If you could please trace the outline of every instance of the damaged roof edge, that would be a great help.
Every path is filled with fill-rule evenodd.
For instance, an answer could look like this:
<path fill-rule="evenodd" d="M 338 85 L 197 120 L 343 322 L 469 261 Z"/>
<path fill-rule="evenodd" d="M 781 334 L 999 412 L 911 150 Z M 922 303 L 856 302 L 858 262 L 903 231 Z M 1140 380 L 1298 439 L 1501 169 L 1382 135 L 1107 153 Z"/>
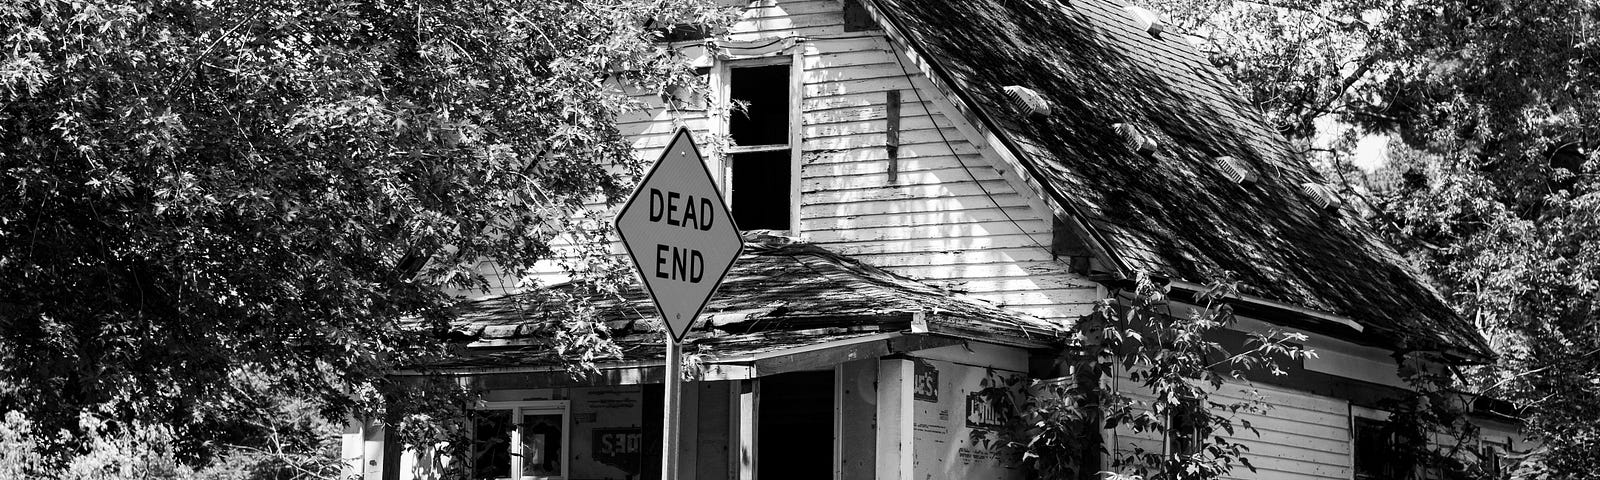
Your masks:
<path fill-rule="evenodd" d="M 941 66 L 902 33 L 903 29 L 893 17 L 885 13 L 875 0 L 861 0 L 863 5 L 874 19 L 878 21 L 892 41 L 897 42 L 925 61 L 916 63 L 936 86 L 949 85 L 943 89 L 957 96 L 950 101 L 960 104 L 957 109 L 978 119 L 989 132 L 1003 132 L 987 114 L 980 109 L 970 108 L 975 102 L 961 88 L 953 88 L 955 83 Z M 1115 269 L 1113 275 L 1121 279 L 1132 278 L 1134 272 L 1110 247 L 1108 242 L 1089 226 L 1087 217 L 1050 182 L 1038 180 L 1043 177 L 1030 162 L 1019 162 L 1068 218 L 1063 219 L 1079 238 L 1087 239 L 1089 248 L 1105 263 Z M 1354 320 L 1331 314 L 1248 295 L 1239 295 L 1240 300 L 1265 307 L 1287 309 L 1351 328 L 1358 334 L 1365 329 Z M 1008 154 L 1018 158 L 1020 150 L 1007 135 L 994 135 Z M 1174 285 L 1200 292 L 1204 287 L 1189 282 L 1175 281 Z"/>
<path fill-rule="evenodd" d="M 932 332 L 901 331 L 833 340 L 750 354 L 739 354 L 705 360 L 701 380 L 742 380 L 797 371 L 813 370 L 849 361 L 873 359 L 977 342 L 1006 346 L 1020 346 L 1008 341 L 995 342 L 993 338 L 976 338 L 936 327 Z M 590 378 L 573 379 L 563 365 L 469 366 L 451 366 L 432 368 L 412 368 L 390 372 L 391 376 L 404 378 L 435 377 L 463 378 L 502 375 L 538 376 L 538 382 L 553 384 L 592 384 L 599 377 L 623 384 L 659 383 L 664 375 L 664 359 L 658 358 L 637 360 L 615 360 L 597 363 L 598 373 Z"/>
<path fill-rule="evenodd" d="M 956 109 L 956 113 L 975 125 L 981 141 L 986 141 L 1006 162 L 1027 172 L 1024 181 L 1048 198 L 1052 213 L 1077 236 L 1085 241 L 1085 245 L 1103 264 L 1113 268 L 1112 279 L 1127 279 L 1134 273 L 1131 263 L 1115 250 L 1111 241 L 1095 228 L 1081 206 L 1069 198 L 1056 183 L 1049 180 L 1018 142 L 988 111 L 977 106 L 984 105 L 951 74 L 942 57 L 930 55 L 928 47 L 915 38 L 895 9 L 883 7 L 883 0 L 858 0 L 865 11 L 884 30 L 886 35 L 917 67 Z M 1384 333 L 1366 328 L 1366 323 L 1343 315 L 1258 296 L 1240 295 L 1237 301 L 1324 326 L 1325 333 L 1370 342 L 1379 339 Z M 1441 342 L 1439 350 L 1465 362 L 1480 362 L 1490 354 L 1481 338 L 1467 338 L 1464 346 Z M 1412 346 L 1394 343 L 1391 348 L 1406 349 Z M 1200 286 L 1189 282 L 1182 282 L 1194 290 Z"/>

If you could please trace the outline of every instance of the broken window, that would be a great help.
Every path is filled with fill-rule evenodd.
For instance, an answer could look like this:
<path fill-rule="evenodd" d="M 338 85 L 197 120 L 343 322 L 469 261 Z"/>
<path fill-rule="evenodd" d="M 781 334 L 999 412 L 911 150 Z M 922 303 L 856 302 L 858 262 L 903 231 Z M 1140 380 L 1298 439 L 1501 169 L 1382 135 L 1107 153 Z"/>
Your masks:
<path fill-rule="evenodd" d="M 472 431 L 469 455 L 471 478 L 477 480 L 560 480 L 566 477 L 566 464 L 562 446 L 566 443 L 566 432 L 568 409 L 565 401 L 532 401 L 528 402 L 491 402 L 473 411 L 470 417 Z"/>
<path fill-rule="evenodd" d="M 728 120 L 728 132 L 734 144 L 729 150 L 728 175 L 732 213 L 739 228 L 745 230 L 764 229 L 789 230 L 792 197 L 791 180 L 790 70 L 790 64 L 744 67 L 732 66 L 728 74 L 729 96 L 734 105 Z"/>

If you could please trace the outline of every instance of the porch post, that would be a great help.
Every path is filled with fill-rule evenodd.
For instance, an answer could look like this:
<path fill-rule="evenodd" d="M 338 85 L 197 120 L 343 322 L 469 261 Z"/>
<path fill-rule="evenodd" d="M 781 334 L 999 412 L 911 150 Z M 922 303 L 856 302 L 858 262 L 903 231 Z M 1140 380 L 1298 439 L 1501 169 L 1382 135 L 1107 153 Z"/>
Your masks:
<path fill-rule="evenodd" d="M 914 377 L 914 366 L 912 361 L 907 359 L 885 359 L 880 361 L 877 401 L 877 412 L 876 453 L 877 459 L 876 480 L 913 480 L 913 399 L 910 380 Z"/>

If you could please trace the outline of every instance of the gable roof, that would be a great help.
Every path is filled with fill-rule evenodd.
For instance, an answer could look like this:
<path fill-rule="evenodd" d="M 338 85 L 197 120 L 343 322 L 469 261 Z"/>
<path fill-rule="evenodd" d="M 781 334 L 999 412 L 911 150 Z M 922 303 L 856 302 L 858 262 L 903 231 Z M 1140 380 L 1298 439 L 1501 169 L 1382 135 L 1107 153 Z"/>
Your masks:
<path fill-rule="evenodd" d="M 975 300 L 970 300 L 913 279 L 900 276 L 816 246 L 769 235 L 745 233 L 745 249 L 683 343 L 686 351 L 711 357 L 742 356 L 874 334 L 914 330 L 1025 347 L 1047 347 L 1060 338 L 1061 329 L 1052 323 Z M 462 336 L 475 341 L 473 353 L 426 366 L 433 368 L 470 368 L 559 364 L 547 342 L 559 321 L 571 316 L 570 304 L 593 309 L 594 318 L 607 324 L 615 342 L 624 349 L 622 361 L 643 361 L 663 358 L 666 333 L 646 291 L 639 282 L 632 282 L 616 293 L 598 292 L 576 283 L 558 284 L 535 291 L 474 300 L 463 305 L 450 327 Z"/>
<path fill-rule="evenodd" d="M 1202 284 L 1225 270 L 1235 273 L 1249 295 L 1346 317 L 1364 326 L 1360 341 L 1405 349 L 1441 350 L 1482 359 L 1489 351 L 1480 334 L 1455 314 L 1428 282 L 1351 211 L 1328 212 L 1318 208 L 1299 185 L 1322 181 L 1311 167 L 1180 34 L 1158 38 L 1139 29 L 1121 4 L 1105 0 L 867 0 L 867 4 L 896 40 L 909 43 L 939 83 L 947 84 L 986 129 L 993 131 L 1054 200 L 1088 229 L 1088 233 L 1124 267 Z M 1003 87 L 1021 85 L 1041 94 L 1055 109 L 1047 116 L 1029 116 L 1010 108 Z M 1126 147 L 1111 125 L 1134 123 L 1161 145 L 1154 155 L 1141 155 Z M 1235 185 L 1214 166 L 1214 157 L 1225 155 L 1241 160 L 1260 175 L 1257 184 Z"/>

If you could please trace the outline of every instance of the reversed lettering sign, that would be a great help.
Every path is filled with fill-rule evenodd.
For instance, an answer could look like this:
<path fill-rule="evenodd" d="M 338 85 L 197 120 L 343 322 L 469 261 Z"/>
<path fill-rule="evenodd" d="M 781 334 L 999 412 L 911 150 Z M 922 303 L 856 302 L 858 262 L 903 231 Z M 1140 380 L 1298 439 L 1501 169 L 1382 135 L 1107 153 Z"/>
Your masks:
<path fill-rule="evenodd" d="M 917 401 L 938 403 L 939 373 L 937 367 L 926 361 L 917 360 L 914 364 L 913 398 Z"/>
<path fill-rule="evenodd" d="M 688 130 L 681 127 L 664 153 L 650 169 L 615 219 L 616 228 L 639 274 L 664 320 L 674 341 L 681 341 L 744 248 L 742 238 Z"/>
<path fill-rule="evenodd" d="M 999 388 L 989 388 L 967 394 L 965 423 L 966 427 L 991 430 L 1002 430 L 1006 428 L 1008 421 L 1014 415 L 1010 408 L 1010 404 L 1005 400 L 1006 392 Z"/>
<path fill-rule="evenodd" d="M 618 468 L 632 475 L 640 473 L 643 448 L 643 435 L 639 428 L 609 428 L 607 429 L 594 429 L 592 438 L 593 442 L 591 451 L 595 461 Z"/>

